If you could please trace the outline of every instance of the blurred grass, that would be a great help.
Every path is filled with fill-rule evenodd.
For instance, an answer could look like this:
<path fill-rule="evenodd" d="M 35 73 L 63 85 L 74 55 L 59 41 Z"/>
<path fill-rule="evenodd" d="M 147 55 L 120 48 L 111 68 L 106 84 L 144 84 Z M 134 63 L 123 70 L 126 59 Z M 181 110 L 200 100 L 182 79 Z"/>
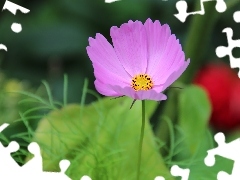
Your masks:
<path fill-rule="evenodd" d="M 84 107 L 77 105 L 69 105 L 59 110 L 55 110 L 41 120 L 33 138 L 40 146 L 42 150 L 44 170 L 58 170 L 58 163 L 61 159 L 66 158 L 70 160 L 72 164 L 69 170 L 69 174 L 73 179 L 77 179 L 86 173 L 94 179 L 134 179 L 137 165 L 137 150 L 139 139 L 141 121 L 139 119 L 139 113 L 141 110 L 141 102 L 136 102 L 131 110 L 128 109 L 131 104 L 131 98 L 121 98 L 113 100 L 109 98 L 108 97 Z M 171 178 L 163 160 L 157 149 L 153 134 L 148 122 L 146 125 L 143 149 L 142 160 L 142 172 L 141 179 L 153 179 L 158 175 L 162 175 L 171 180 Z M 147 103 L 147 109 L 146 113 L 148 120 L 158 103 L 151 101 Z"/>

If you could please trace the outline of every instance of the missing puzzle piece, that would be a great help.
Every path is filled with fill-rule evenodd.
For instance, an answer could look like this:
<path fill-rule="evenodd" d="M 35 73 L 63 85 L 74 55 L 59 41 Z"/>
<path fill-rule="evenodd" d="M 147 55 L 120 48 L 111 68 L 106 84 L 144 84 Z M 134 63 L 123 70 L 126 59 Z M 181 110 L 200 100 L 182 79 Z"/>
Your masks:
<path fill-rule="evenodd" d="M 179 165 L 174 165 L 170 168 L 172 169 L 170 170 L 172 175 L 175 177 L 182 177 L 181 180 L 188 180 L 190 172 L 190 170 L 188 169 L 183 169 L 178 166 Z M 165 178 L 161 176 L 159 176 L 154 179 L 155 180 L 165 180 Z"/>
<path fill-rule="evenodd" d="M 34 142 L 33 142 L 28 145 L 28 151 L 35 156 L 27 162 L 27 163 L 22 166 L 22 171 L 28 172 L 31 173 L 35 173 L 42 172 L 42 158 L 40 148 L 38 144 Z"/>
<path fill-rule="evenodd" d="M 8 123 L 5 123 L 0 126 L 0 134 L 4 129 L 7 128 L 9 125 Z M 0 44 L 1 45 L 1 44 Z M 0 47 L 1 47 L 1 46 Z"/>
<path fill-rule="evenodd" d="M 154 180 L 165 180 L 165 178 L 161 176 L 157 176 Z"/>
<path fill-rule="evenodd" d="M 12 179 L 21 180 L 44 180 L 55 180 L 53 179 L 62 180 L 71 180 L 65 173 L 70 165 L 70 162 L 67 160 L 61 160 L 59 164 L 60 170 L 60 172 L 44 172 L 42 166 L 42 158 L 40 149 L 39 145 L 35 142 L 30 143 L 28 146 L 28 151 L 35 156 L 22 166 L 22 167 L 18 165 L 18 163 L 12 158 L 11 153 L 16 152 L 18 151 L 20 146 L 17 142 L 13 141 L 9 143 L 7 147 L 4 147 L 0 141 L 0 179 L 8 180 Z M 0 126 L 0 133 L 6 128 L 10 125 L 6 123 Z M 91 180 L 91 178 L 90 177 L 85 175 L 79 180 Z"/>
<path fill-rule="evenodd" d="M 230 63 L 230 67 L 233 68 L 239 68 L 238 76 L 240 79 L 240 58 L 234 58 L 232 54 L 232 52 L 233 48 L 237 47 L 240 48 L 240 39 L 236 40 L 234 40 L 232 39 L 233 35 L 233 31 L 232 28 L 228 27 L 222 30 L 223 33 L 226 33 L 228 43 L 228 47 L 222 46 L 218 46 L 215 51 L 217 56 L 220 58 L 221 58 L 228 55 L 229 57 Z M 235 22 L 239 23 L 240 21 L 240 11 L 236 11 L 233 15 L 233 18 Z"/>
<path fill-rule="evenodd" d="M 236 23 L 240 23 L 240 11 L 236 11 L 233 15 L 233 18 Z"/>
<path fill-rule="evenodd" d="M 176 9 L 178 10 L 178 14 L 174 14 L 174 16 L 182 22 L 185 22 L 187 17 L 190 15 L 197 15 L 195 14 L 203 15 L 205 14 L 204 3 L 205 2 L 212 1 L 216 1 L 216 4 L 215 9 L 220 13 L 224 12 L 225 10 L 226 12 L 227 7 L 225 2 L 223 1 L 225 0 L 200 0 L 200 9 L 199 11 L 191 12 L 187 12 L 187 10 L 188 6 L 186 1 L 182 0 L 181 0 L 176 3 Z"/>
<path fill-rule="evenodd" d="M 171 167 L 171 174 L 176 177 L 179 176 L 183 177 L 182 178 L 181 180 L 188 180 L 190 172 L 190 170 L 188 169 L 183 169 L 178 166 L 179 165 L 175 165 Z"/>
<path fill-rule="evenodd" d="M 53 179 L 64 180 L 71 180 L 65 173 L 69 166 L 70 166 L 70 162 L 68 160 L 64 160 L 60 161 L 59 166 L 61 171 L 59 172 L 44 172 L 42 166 L 42 158 L 40 149 L 39 145 L 35 142 L 33 142 L 28 145 L 28 151 L 34 155 L 34 157 L 21 167 L 21 172 L 20 176 L 24 177 L 24 179 L 36 179 L 36 177 L 40 179 L 49 180 Z"/>
<path fill-rule="evenodd" d="M 16 161 L 12 158 L 11 153 L 16 152 L 19 150 L 19 144 L 17 142 L 13 141 L 9 143 L 7 147 L 4 147 L 0 141 L 0 169 L 1 173 L 5 174 L 10 173 L 9 170 L 14 169 L 18 169 L 20 167 Z M 0 126 L 0 133 L 6 128 L 10 125 L 6 123 L 5 123 Z M 4 175 L 0 174 L 0 178 L 2 175 L 4 178 Z"/>
<path fill-rule="evenodd" d="M 228 55 L 229 57 L 230 63 L 230 67 L 233 68 L 240 68 L 240 58 L 234 58 L 232 54 L 232 52 L 233 48 L 238 47 L 240 47 L 240 39 L 236 40 L 232 40 L 233 32 L 232 28 L 226 27 L 228 28 L 223 29 L 223 32 L 225 32 L 227 36 L 228 46 L 229 47 L 219 46 L 216 48 L 216 55 L 220 58 L 221 58 Z M 238 76 L 240 79 L 240 72 L 239 70 Z"/>
<path fill-rule="evenodd" d="M 7 147 L 4 147 L 1 142 L 0 143 L 0 169 L 1 173 L 10 173 L 10 171 L 15 170 L 19 170 L 20 167 L 16 161 L 12 158 L 11 153 L 15 152 L 19 150 L 19 144 L 17 142 L 13 141 L 12 142 L 11 141 Z M 1 176 L 5 177 L 1 174 L 0 173 L 0 178 L 1 180 Z"/>
<path fill-rule="evenodd" d="M 223 133 L 217 133 L 214 137 L 214 138 L 218 145 L 218 147 L 207 151 L 208 154 L 204 160 L 205 164 L 208 166 L 213 166 L 215 163 L 215 155 L 219 155 L 220 156 L 234 161 L 233 170 L 232 169 L 232 174 L 230 175 L 225 172 L 221 171 L 218 173 L 217 178 L 219 180 L 238 180 L 240 176 L 240 170 L 239 172 L 240 166 L 240 157 L 239 153 L 240 145 L 240 140 L 239 138 L 235 140 L 228 143 L 225 142 L 225 137 Z"/>

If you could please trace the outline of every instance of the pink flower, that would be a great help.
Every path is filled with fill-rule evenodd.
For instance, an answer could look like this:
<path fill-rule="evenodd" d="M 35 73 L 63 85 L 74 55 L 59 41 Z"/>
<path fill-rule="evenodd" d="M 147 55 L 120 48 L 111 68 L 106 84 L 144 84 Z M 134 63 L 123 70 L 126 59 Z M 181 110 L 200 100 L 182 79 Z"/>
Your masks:
<path fill-rule="evenodd" d="M 171 34 L 171 31 L 168 25 L 161 25 L 159 21 L 152 22 L 150 18 L 143 24 L 139 21 L 130 21 L 121 25 L 120 28 L 113 26 L 110 31 L 111 39 L 112 37 L 113 47 L 102 34 L 97 33 L 95 38 L 89 38 L 89 45 L 87 48 L 88 55 L 92 62 L 94 70 L 94 74 L 96 78 L 95 83 L 95 87 L 100 94 L 107 96 L 128 96 L 137 100 L 142 100 L 146 99 L 159 101 L 164 100 L 168 99 L 162 92 L 176 80 L 185 70 L 189 64 L 190 60 L 185 61 L 185 55 L 179 42 L 175 35 Z"/>

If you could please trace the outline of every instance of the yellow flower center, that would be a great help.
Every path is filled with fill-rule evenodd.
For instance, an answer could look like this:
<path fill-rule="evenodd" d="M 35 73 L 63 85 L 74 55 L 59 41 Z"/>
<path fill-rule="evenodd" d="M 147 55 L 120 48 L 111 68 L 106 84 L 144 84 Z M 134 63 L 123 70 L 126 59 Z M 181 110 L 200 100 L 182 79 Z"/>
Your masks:
<path fill-rule="evenodd" d="M 132 77 L 131 87 L 136 91 L 143 90 L 147 90 L 152 89 L 153 85 L 153 82 L 150 76 L 146 74 L 138 74 L 140 75 L 136 75 L 133 79 Z"/>

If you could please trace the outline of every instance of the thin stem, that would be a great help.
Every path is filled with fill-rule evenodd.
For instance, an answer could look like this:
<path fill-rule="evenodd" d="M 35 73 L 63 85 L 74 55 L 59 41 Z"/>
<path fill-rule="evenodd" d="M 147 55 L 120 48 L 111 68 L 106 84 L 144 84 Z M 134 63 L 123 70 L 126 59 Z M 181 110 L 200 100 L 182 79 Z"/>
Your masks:
<path fill-rule="evenodd" d="M 215 9 L 216 2 L 206 2 L 208 3 L 204 3 L 205 14 L 204 16 L 198 15 L 193 16 L 191 22 L 190 27 L 188 32 L 188 36 L 185 42 L 184 49 L 185 55 L 186 53 L 186 58 L 190 58 L 191 60 L 191 65 L 190 65 L 179 79 L 179 81 L 186 83 L 190 83 L 199 67 L 204 63 L 202 59 L 207 59 L 206 56 L 206 52 L 209 47 L 209 45 L 211 41 L 211 34 L 215 25 L 216 21 L 216 17 L 219 14 Z M 197 10 L 201 9 L 199 1 L 195 1 L 195 9 Z"/>
<path fill-rule="evenodd" d="M 63 105 L 66 106 L 67 104 L 67 95 L 68 91 L 67 93 L 68 87 L 68 77 L 65 73 L 64 75 L 64 81 L 63 94 Z"/>
<path fill-rule="evenodd" d="M 140 176 L 141 159 L 142 149 L 144 135 L 145 123 L 145 100 L 142 100 L 142 123 L 141 130 L 140 139 L 139 146 L 138 159 L 138 163 L 137 176 L 137 180 L 139 180 Z"/>

